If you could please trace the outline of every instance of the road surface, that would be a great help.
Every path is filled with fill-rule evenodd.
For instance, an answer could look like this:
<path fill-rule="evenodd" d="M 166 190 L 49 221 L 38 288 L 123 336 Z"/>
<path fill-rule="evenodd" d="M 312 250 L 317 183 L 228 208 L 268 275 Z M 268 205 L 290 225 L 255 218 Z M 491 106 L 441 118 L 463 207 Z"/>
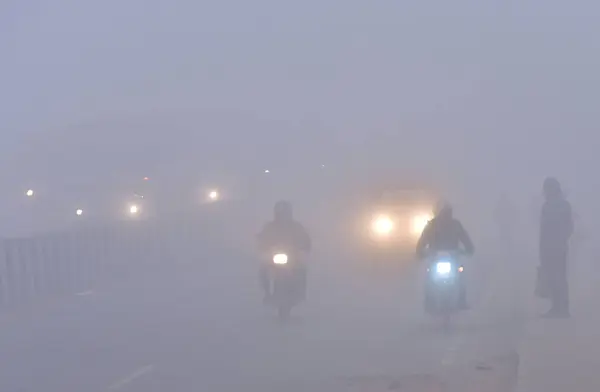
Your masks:
<path fill-rule="evenodd" d="M 600 317 L 595 310 L 600 299 L 600 278 L 589 271 L 594 271 L 595 260 L 592 256 L 571 261 L 569 273 L 571 319 L 550 319 L 540 318 L 539 315 L 547 311 L 550 306 L 549 301 L 530 297 L 524 332 L 519 349 L 520 358 L 518 392 L 600 391 L 600 378 L 597 373 L 600 366 L 600 341 L 597 334 L 600 329 Z"/>
<path fill-rule="evenodd" d="M 483 250 L 468 269 L 471 282 L 469 294 L 473 309 L 459 316 L 451 333 L 443 333 L 436 321 L 424 315 L 422 309 L 422 273 L 415 270 L 398 277 L 369 275 L 345 266 L 331 251 L 317 254 L 314 260 L 330 260 L 312 266 L 308 302 L 297 309 L 289 325 L 278 325 L 272 309 L 262 307 L 258 290 L 255 266 L 233 253 L 194 263 L 180 263 L 110 285 L 90 287 L 74 296 L 46 305 L 40 310 L 0 321 L 0 391 L 5 392 L 142 392 L 322 391 L 509 391 L 515 379 L 517 337 L 521 323 L 513 271 L 489 251 Z"/>

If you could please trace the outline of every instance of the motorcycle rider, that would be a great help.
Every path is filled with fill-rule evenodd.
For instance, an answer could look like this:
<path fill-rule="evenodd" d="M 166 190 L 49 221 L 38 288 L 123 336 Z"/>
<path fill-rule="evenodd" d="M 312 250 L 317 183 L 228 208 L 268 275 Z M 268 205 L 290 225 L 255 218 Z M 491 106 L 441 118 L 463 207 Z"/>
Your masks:
<path fill-rule="evenodd" d="M 274 247 L 283 247 L 283 249 L 289 249 L 295 253 L 309 253 L 311 249 L 311 240 L 309 235 L 304 226 L 293 218 L 293 208 L 290 202 L 286 201 L 278 201 L 274 207 L 274 220 L 267 223 L 258 236 L 258 247 L 261 253 L 264 254 L 271 252 Z M 260 280 L 261 286 L 264 292 L 264 301 L 267 302 L 271 299 L 271 271 L 272 265 L 270 262 L 270 253 L 269 256 L 263 257 L 260 268 Z M 294 266 L 302 282 L 302 295 L 305 296 L 306 292 L 306 267 L 301 260 L 299 264 Z"/>
<path fill-rule="evenodd" d="M 416 251 L 418 259 L 423 260 L 430 254 L 440 251 L 458 251 L 463 247 L 466 254 L 470 256 L 474 253 L 474 246 L 467 232 L 464 228 L 461 222 L 453 217 L 453 208 L 447 203 L 442 203 L 433 219 L 429 221 L 422 233 L 417 245 Z M 459 281 L 460 288 L 459 301 L 459 305 L 461 309 L 468 309 L 466 293 L 466 283 L 462 277 Z M 426 292 L 426 308 L 429 309 L 431 305 L 429 291 Z"/>

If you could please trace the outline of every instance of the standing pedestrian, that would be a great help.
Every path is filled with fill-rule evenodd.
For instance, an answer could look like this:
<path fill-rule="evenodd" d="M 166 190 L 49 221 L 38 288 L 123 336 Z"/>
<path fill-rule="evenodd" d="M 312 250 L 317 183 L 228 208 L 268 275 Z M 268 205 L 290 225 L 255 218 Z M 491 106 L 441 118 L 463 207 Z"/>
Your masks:
<path fill-rule="evenodd" d="M 573 222 L 571 206 L 564 196 L 560 183 L 556 178 L 550 177 L 543 182 L 543 192 L 545 200 L 541 210 L 539 248 L 541 269 L 549 291 L 549 297 L 552 303 L 552 308 L 543 316 L 549 318 L 569 318 L 569 297 L 567 275 L 568 243 L 573 231 Z"/>

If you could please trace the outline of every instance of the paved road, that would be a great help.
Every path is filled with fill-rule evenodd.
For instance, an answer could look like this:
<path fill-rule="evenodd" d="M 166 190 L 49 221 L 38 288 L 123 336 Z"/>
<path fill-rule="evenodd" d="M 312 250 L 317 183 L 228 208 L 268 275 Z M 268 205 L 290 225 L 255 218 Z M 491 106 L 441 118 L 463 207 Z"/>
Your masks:
<path fill-rule="evenodd" d="M 95 392 L 118 391 L 130 392 L 179 391 L 333 391 L 390 390 L 390 384 L 399 391 L 508 391 L 514 377 L 516 338 L 520 324 L 516 305 L 517 295 L 509 266 L 481 251 L 478 265 L 470 267 L 472 310 L 460 316 L 452 333 L 444 334 L 436 322 L 422 313 L 421 276 L 416 270 L 394 279 L 365 275 L 349 268 L 330 254 L 317 255 L 316 259 L 333 260 L 313 267 L 311 271 L 309 301 L 299 309 L 289 325 L 282 326 L 277 323 L 272 310 L 261 306 L 257 291 L 255 266 L 232 261 L 237 256 L 227 255 L 229 261 L 178 265 L 174 271 L 165 269 L 105 287 L 93 287 L 63 301 L 51 304 L 28 315 L 0 323 L 0 390 L 4 392 Z"/>
<path fill-rule="evenodd" d="M 596 391 L 600 390 L 600 379 L 597 375 L 600 364 L 600 342 L 597 337 L 600 329 L 600 317 L 595 310 L 600 300 L 600 279 L 594 272 L 595 257 L 587 257 L 571 261 L 569 279 L 570 287 L 571 319 L 546 319 L 538 317 L 550 307 L 549 301 L 530 297 L 530 305 L 527 313 L 525 330 L 520 346 L 519 386 L 517 390 L 521 392 Z"/>

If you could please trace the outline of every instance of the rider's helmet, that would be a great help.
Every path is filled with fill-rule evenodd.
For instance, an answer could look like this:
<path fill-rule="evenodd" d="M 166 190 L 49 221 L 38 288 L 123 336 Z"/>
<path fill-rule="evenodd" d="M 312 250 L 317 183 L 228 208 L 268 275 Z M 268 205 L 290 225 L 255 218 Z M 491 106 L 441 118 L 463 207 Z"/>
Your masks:
<path fill-rule="evenodd" d="M 452 205 L 448 202 L 444 200 L 442 200 L 437 203 L 434 213 L 435 218 L 447 219 L 453 217 L 453 210 Z"/>
<path fill-rule="evenodd" d="M 274 217 L 276 221 L 289 221 L 293 219 L 293 209 L 291 203 L 287 201 L 282 200 L 277 202 L 274 207 Z"/>
<path fill-rule="evenodd" d="M 556 178 L 552 177 L 549 177 L 544 180 L 543 187 L 543 191 L 546 198 L 551 198 L 558 197 L 562 195 L 562 191 L 561 186 L 559 182 Z"/>

